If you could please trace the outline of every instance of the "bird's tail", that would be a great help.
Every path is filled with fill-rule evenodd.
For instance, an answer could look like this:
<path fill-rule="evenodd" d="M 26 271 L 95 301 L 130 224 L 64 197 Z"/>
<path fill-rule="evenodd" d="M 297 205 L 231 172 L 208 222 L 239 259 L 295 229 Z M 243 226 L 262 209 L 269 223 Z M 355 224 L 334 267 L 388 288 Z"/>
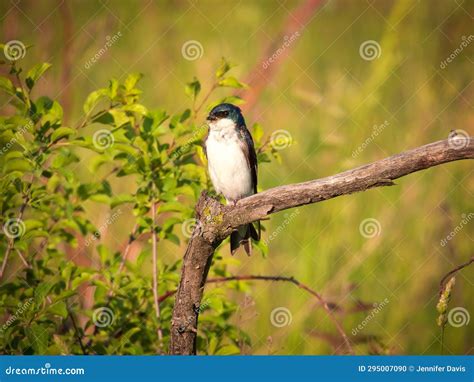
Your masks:
<path fill-rule="evenodd" d="M 238 229 L 232 232 L 230 237 L 231 249 L 232 256 L 240 246 L 243 246 L 248 256 L 252 255 L 251 254 L 251 243 L 250 238 L 254 239 L 256 241 L 260 241 L 260 222 L 258 221 L 256 222 L 258 229 L 256 230 L 252 223 L 238 227 Z"/>

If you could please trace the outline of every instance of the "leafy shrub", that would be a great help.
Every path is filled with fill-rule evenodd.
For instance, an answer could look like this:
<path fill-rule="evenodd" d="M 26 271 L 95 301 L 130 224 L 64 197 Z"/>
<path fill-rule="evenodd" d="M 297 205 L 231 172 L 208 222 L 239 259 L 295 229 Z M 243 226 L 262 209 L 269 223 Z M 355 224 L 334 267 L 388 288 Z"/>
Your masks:
<path fill-rule="evenodd" d="M 215 83 L 199 103 L 201 84 L 196 78 L 185 87 L 192 106 L 172 116 L 162 109 L 149 109 L 140 103 L 139 74 L 130 74 L 122 83 L 112 78 L 107 87 L 93 91 L 85 100 L 81 122 L 76 126 L 64 126 L 62 106 L 56 101 L 45 96 L 33 97 L 35 85 L 50 66 L 46 63 L 36 65 L 24 74 L 17 61 L 7 61 L 9 77 L 0 77 L 0 88 L 9 95 L 14 114 L 0 116 L 1 207 L 4 236 L 0 245 L 2 269 L 0 292 L 2 326 L 0 327 L 1 353 L 8 354 L 146 354 L 167 352 L 173 297 L 167 298 L 156 304 L 158 297 L 176 289 L 179 279 L 180 261 L 168 264 L 161 260 L 155 245 L 168 241 L 180 247 L 179 225 L 192 223 L 193 207 L 202 190 L 210 187 L 204 164 L 205 160 L 201 146 L 207 128 L 199 123 L 199 116 L 213 91 L 220 87 L 238 88 L 245 85 L 227 74 L 232 66 L 223 59 L 216 73 Z M 249 342 L 248 337 L 228 321 L 238 306 L 224 298 L 223 289 L 214 289 L 204 296 L 198 346 L 201 353 L 224 354 L 238 353 L 240 344 Z M 134 219 L 134 227 L 124 248 L 104 245 L 100 234 L 118 218 Z M 86 202 L 106 204 L 111 210 L 104 227 L 95 227 L 84 208 Z M 97 181 L 84 181 L 76 171 L 87 151 L 96 153 L 91 163 L 93 173 L 106 170 L 106 175 Z M 255 124 L 253 133 L 260 151 L 259 160 L 264 162 L 277 152 L 261 142 L 263 131 Z M 228 255 L 215 255 L 212 273 L 227 276 Z M 145 242 L 136 261 L 127 261 L 128 250 L 135 239 Z M 93 306 L 85 307 L 82 295 L 87 287 L 93 287 Z M 130 192 L 120 193 L 113 189 L 120 180 L 133 188 Z M 92 259 L 90 266 L 80 265 L 74 261 L 77 255 L 86 255 Z M 239 97 L 231 96 L 219 101 L 240 103 Z M 229 288 L 242 289 L 244 283 L 233 283 Z M 151 267 L 156 273 L 156 280 L 147 272 Z"/>

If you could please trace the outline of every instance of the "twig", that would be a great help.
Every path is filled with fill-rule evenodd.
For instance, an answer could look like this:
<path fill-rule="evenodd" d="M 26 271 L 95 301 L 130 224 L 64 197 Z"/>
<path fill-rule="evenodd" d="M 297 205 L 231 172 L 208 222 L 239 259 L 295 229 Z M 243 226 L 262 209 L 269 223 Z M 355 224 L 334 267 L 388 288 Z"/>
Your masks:
<path fill-rule="evenodd" d="M 3 261 L 0 271 L 0 279 L 3 277 L 6 267 L 9 256 L 10 253 L 14 246 L 15 237 L 11 237 L 8 242 Z M 19 212 L 18 217 L 17 219 L 21 221 L 25 210 L 30 198 L 28 194 L 31 188 L 32 184 L 33 183 L 30 183 L 26 191 L 26 196 L 24 197 L 24 201 L 20 208 Z"/>
<path fill-rule="evenodd" d="M 117 273 L 121 273 L 124 267 L 130 250 L 132 243 L 136 240 L 135 236 L 138 228 L 138 223 L 136 223 L 133 229 L 131 234 L 130 234 L 128 242 L 124 250 L 120 265 Z"/>
<path fill-rule="evenodd" d="M 25 266 L 25 267 L 30 269 L 31 267 L 31 266 L 27 261 L 25 258 L 18 249 L 15 249 L 20 259 Z"/>
<path fill-rule="evenodd" d="M 194 118 L 196 118 L 198 113 L 207 101 L 212 93 L 218 86 L 217 82 L 216 84 L 215 82 L 211 87 L 207 94 L 204 96 L 201 102 L 198 107 L 194 109 Z"/>
<path fill-rule="evenodd" d="M 81 348 L 83 355 L 88 355 L 87 350 L 84 345 L 82 341 L 82 338 L 79 332 L 79 330 L 73 314 L 69 307 L 68 306 L 67 310 L 72 323 L 75 333 L 77 339 Z"/>
<path fill-rule="evenodd" d="M 158 292 L 157 257 L 157 246 L 156 223 L 156 202 L 152 199 L 151 208 L 152 218 L 153 222 L 152 229 L 152 246 L 153 268 L 153 294 L 154 298 L 155 312 L 157 319 L 158 323 L 158 327 L 157 331 L 159 342 L 161 348 L 163 345 L 163 335 L 161 327 L 161 322 L 160 318 L 161 316 L 159 300 Z"/>
<path fill-rule="evenodd" d="M 336 327 L 344 342 L 350 354 L 354 354 L 352 347 L 349 340 L 342 327 L 336 318 L 335 318 L 331 309 L 327 303 L 322 297 L 321 295 L 307 285 L 300 282 L 293 277 L 275 276 L 244 275 L 242 276 L 234 276 L 218 278 L 212 278 L 207 281 L 209 283 L 217 283 L 236 280 L 242 281 L 249 280 L 277 281 L 282 281 L 289 282 L 295 285 L 299 288 L 304 290 L 316 298 L 322 305 L 329 317 Z"/>
<path fill-rule="evenodd" d="M 458 266 L 449 272 L 441 279 L 440 283 L 439 296 L 440 294 L 440 297 L 444 290 L 446 282 L 451 278 L 452 274 L 453 275 L 464 268 L 468 266 L 474 262 L 474 256 L 472 257 L 471 257 L 469 261 Z"/>

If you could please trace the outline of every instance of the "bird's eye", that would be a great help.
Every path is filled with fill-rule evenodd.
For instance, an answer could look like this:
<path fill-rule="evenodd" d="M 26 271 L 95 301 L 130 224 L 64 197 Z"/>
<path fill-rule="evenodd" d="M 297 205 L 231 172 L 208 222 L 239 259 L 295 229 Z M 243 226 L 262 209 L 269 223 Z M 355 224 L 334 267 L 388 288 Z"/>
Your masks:
<path fill-rule="evenodd" d="M 218 118 L 224 118 L 228 116 L 229 114 L 229 112 L 227 111 L 221 111 L 217 113 L 216 114 Z"/>

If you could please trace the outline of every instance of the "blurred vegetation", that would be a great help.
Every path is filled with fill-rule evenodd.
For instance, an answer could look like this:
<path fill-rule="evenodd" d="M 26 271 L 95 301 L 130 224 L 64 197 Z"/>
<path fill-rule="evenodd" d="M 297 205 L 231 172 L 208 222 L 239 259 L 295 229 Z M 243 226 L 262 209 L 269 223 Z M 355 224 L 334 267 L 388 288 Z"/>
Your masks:
<path fill-rule="evenodd" d="M 25 196 L 30 202 L 24 213 L 27 233 L 14 243 L 0 287 L 1 323 L 6 322 L 19 306 L 27 308 L 1 335 L 1 353 L 83 353 L 77 338 L 78 331 L 91 353 L 146 354 L 165 350 L 172 298 L 161 303 L 162 348 L 159 343 L 153 293 L 153 242 L 150 232 L 157 232 L 158 283 L 160 295 L 176 287 L 187 237 L 183 226 L 192 216 L 192 205 L 201 190 L 209 187 L 199 148 L 206 108 L 227 96 L 247 96 L 258 78 L 268 78 L 256 102 L 242 105 L 248 125 L 262 146 L 277 129 L 290 133 L 293 144 L 277 153 L 283 157 L 259 167 L 259 189 L 330 175 L 425 143 L 446 138 L 452 129 L 461 129 L 473 136 L 473 44 L 467 46 L 443 69 L 441 65 L 471 34 L 474 2 L 438 2 L 401 0 L 371 2 L 329 1 L 317 8 L 305 26 L 297 23 L 299 2 L 241 2 L 237 5 L 211 1 L 196 3 L 184 1 L 86 2 L 25 1 L 0 4 L 2 43 L 18 40 L 29 46 L 23 59 L 0 66 L 0 74 L 14 85 L 2 80 L 0 98 L 2 147 L 19 128 L 33 121 L 35 133 L 24 135 L 30 158 L 18 146 L 10 152 L 13 168 L 2 154 L 2 224 L 17 216 Z M 264 224 L 269 248 L 259 247 L 267 256 L 231 257 L 223 244 L 212 269 L 215 275 L 261 274 L 293 276 L 318 291 L 329 302 L 359 354 L 439 354 L 441 331 L 436 322 L 440 280 L 449 271 L 472 256 L 474 228 L 471 220 L 445 245 L 440 244 L 473 210 L 472 163 L 456 162 L 406 177 L 390 188 L 378 189 L 298 209 L 298 214 L 278 214 Z M 199 352 L 210 354 L 332 354 L 339 346 L 335 328 L 322 308 L 304 292 L 285 283 L 237 282 L 206 286 L 200 331 Z M 472 354 L 473 324 L 455 327 L 446 325 L 444 336 L 445 354 Z M 449 305 L 474 312 L 473 266 L 457 274 Z M 232 73 L 251 88 L 214 87 L 216 68 L 224 55 L 237 64 Z M 105 305 L 114 311 L 114 323 L 103 327 L 93 325 L 93 311 Z M 114 133 L 114 143 L 110 149 L 97 150 L 92 138 L 101 128 Z M 293 316 L 290 325 L 278 328 L 270 323 L 271 312 L 285 306 Z M 361 43 L 376 40 L 381 48 L 379 57 L 369 61 L 360 56 Z M 371 217 L 380 223 L 379 234 L 369 239 L 360 234 L 360 223 Z M 193 61 L 185 58 L 182 49 L 186 41 L 199 41 L 203 54 Z M 285 45 L 286 27 L 292 21 L 298 26 L 298 38 Z M 149 216 L 153 199 L 171 207 L 160 211 L 155 222 Z M 370 315 L 372 306 L 387 301 L 355 336 L 351 332 Z M 265 71 L 261 64 L 283 46 L 284 54 Z M 130 235 L 135 231 L 124 268 L 118 272 Z M 0 252 L 2 262 L 10 241 L 2 234 Z M 22 67 L 23 91 L 14 70 Z M 94 63 L 90 61 L 109 41 L 109 46 Z M 35 84 L 31 92 L 25 79 L 28 75 Z M 146 75 L 137 85 L 135 71 Z M 52 67 L 35 66 L 39 61 L 51 63 Z M 52 174 L 41 174 L 46 162 Z M 19 251 L 32 269 L 24 267 Z M 192 99 L 200 86 L 197 102 Z"/>

